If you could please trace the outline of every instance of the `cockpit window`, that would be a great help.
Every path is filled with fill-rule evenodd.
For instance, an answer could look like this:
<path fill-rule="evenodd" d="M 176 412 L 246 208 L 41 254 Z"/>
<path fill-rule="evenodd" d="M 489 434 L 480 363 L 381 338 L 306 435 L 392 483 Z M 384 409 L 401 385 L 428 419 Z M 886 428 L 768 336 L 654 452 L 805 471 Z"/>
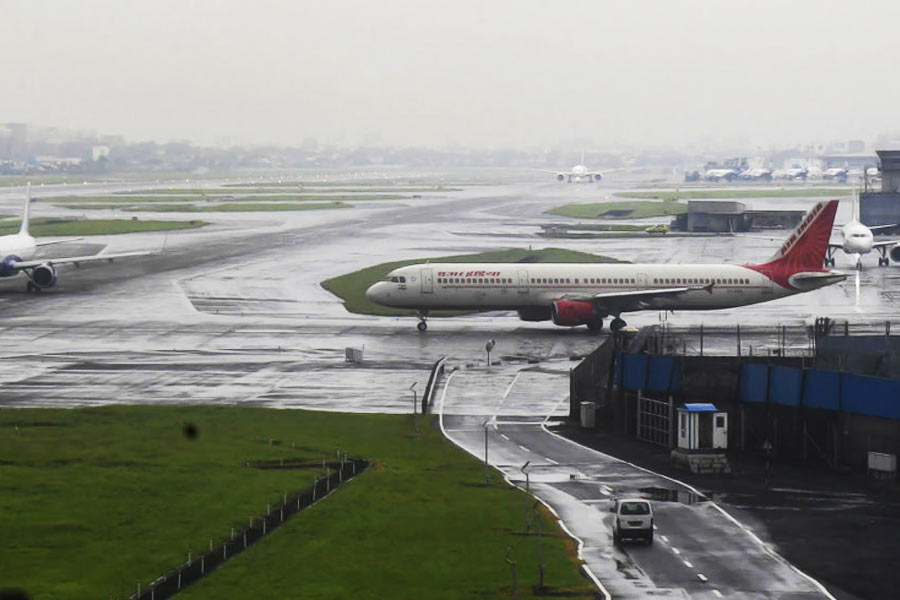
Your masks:
<path fill-rule="evenodd" d="M 406 279 L 405 276 L 389 276 L 385 278 L 385 281 L 389 281 L 395 283 L 406 283 Z"/>

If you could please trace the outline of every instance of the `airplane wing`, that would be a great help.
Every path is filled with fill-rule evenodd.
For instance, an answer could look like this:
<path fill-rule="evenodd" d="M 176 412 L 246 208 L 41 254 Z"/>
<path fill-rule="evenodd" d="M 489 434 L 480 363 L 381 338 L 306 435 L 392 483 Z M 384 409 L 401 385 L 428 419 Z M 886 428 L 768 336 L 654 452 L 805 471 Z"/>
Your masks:
<path fill-rule="evenodd" d="M 888 224 L 884 225 L 867 226 L 870 230 L 874 231 L 875 230 L 888 229 L 897 227 L 897 224 Z"/>
<path fill-rule="evenodd" d="M 78 266 L 83 263 L 107 260 L 111 262 L 116 259 L 158 254 L 158 252 L 146 251 L 131 252 L 108 254 L 99 253 L 101 254 L 58 258 L 51 258 L 40 260 L 14 261 L 9 264 L 14 269 L 31 269 L 43 265 L 53 265 L 74 264 Z"/>
<path fill-rule="evenodd" d="M 634 310 L 649 306 L 649 302 L 657 298 L 675 296 L 693 290 L 704 290 L 711 294 L 713 283 L 705 286 L 677 287 L 658 289 L 652 289 L 606 292 L 590 295 L 567 295 L 560 299 L 573 301 L 592 302 L 597 306 L 609 310 Z"/>
<path fill-rule="evenodd" d="M 878 247 L 889 246 L 893 245 L 900 244 L 900 240 L 887 240 L 883 241 L 874 242 L 872 247 Z"/>
<path fill-rule="evenodd" d="M 39 247 L 60 244 L 73 242 L 82 240 L 85 238 L 74 238 L 72 239 L 58 240 L 54 241 L 50 241 L 36 242 L 35 246 Z"/>

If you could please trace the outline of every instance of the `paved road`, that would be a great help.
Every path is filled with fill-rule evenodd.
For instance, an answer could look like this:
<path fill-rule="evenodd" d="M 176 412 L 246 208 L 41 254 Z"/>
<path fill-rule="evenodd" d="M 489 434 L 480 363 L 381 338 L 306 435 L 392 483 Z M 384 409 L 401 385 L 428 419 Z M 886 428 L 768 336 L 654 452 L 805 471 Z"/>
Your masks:
<path fill-rule="evenodd" d="M 562 438 L 545 427 L 547 421 L 565 413 L 566 377 L 545 371 L 479 368 L 456 371 L 440 389 L 437 410 L 446 436 L 474 456 L 484 459 L 484 437 L 487 428 L 489 463 L 514 483 L 529 490 L 556 511 L 569 531 L 582 541 L 581 556 L 607 593 L 614 598 L 737 598 L 742 599 L 831 598 L 822 586 L 798 571 L 724 510 L 687 486 Z M 630 543 L 618 548 L 612 544 L 610 506 L 612 497 L 639 494 L 668 500 L 654 500 L 658 541 L 654 544 Z M 547 380 L 538 386 L 536 381 L 556 379 L 556 394 L 547 392 L 552 387 Z M 528 461 L 527 478 L 521 469 Z"/>

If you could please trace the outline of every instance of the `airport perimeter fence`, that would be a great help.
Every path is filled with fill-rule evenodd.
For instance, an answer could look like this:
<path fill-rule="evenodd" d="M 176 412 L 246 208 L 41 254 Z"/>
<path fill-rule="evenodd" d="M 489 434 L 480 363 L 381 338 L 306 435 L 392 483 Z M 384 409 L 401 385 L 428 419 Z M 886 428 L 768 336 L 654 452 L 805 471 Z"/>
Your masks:
<path fill-rule="evenodd" d="M 812 358 L 815 354 L 815 332 L 807 325 L 792 325 L 776 324 L 765 326 L 711 326 L 702 324 L 688 327 L 673 327 L 664 322 L 658 326 L 647 340 L 646 351 L 655 354 L 690 356 L 784 357 Z"/>
<path fill-rule="evenodd" d="M 208 551 L 196 556 L 188 555 L 186 562 L 156 579 L 148 585 L 137 584 L 137 591 L 128 597 L 129 600 L 164 600 L 174 596 L 187 586 L 197 581 L 233 557 L 239 554 L 277 529 L 291 517 L 326 497 L 340 486 L 368 468 L 369 462 L 363 459 L 346 457 L 330 463 L 323 460 L 322 467 L 327 473 L 324 477 L 316 477 L 310 487 L 302 491 L 284 495 L 282 503 L 269 507 L 265 513 L 251 518 L 246 528 L 231 528 L 224 540 L 216 542 L 210 539 Z M 263 468 L 298 468 L 312 465 L 269 464 L 256 466 Z"/>

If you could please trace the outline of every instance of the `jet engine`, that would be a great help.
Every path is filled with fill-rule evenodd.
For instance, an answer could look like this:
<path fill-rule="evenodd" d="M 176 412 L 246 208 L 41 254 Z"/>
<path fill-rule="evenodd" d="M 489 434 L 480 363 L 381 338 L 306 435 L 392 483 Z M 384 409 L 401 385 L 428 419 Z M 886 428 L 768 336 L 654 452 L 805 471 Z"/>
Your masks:
<path fill-rule="evenodd" d="M 561 326 L 578 326 L 594 322 L 600 318 L 592 302 L 576 301 L 556 300 L 551 307 L 551 316 L 554 324 Z"/>
<path fill-rule="evenodd" d="M 565 175 L 563 174 L 558 174 L 557 179 L 559 181 L 564 181 L 565 179 Z"/>
<path fill-rule="evenodd" d="M 596 174 L 592 176 L 592 181 L 597 182 L 601 181 L 602 177 L 600 174 Z"/>
<path fill-rule="evenodd" d="M 49 288 L 54 286 L 57 281 L 57 272 L 53 266 L 45 263 L 34 268 L 31 275 L 32 281 L 37 288 Z"/>
<path fill-rule="evenodd" d="M 900 262 L 900 245 L 896 245 L 891 248 L 889 255 L 892 261 L 896 262 Z"/>
<path fill-rule="evenodd" d="M 11 264 L 15 262 L 20 262 L 23 260 L 19 257 L 14 255 L 9 255 L 3 259 L 0 263 L 0 277 L 7 277 L 12 276 L 17 274 L 17 270 Z"/>
<path fill-rule="evenodd" d="M 524 321 L 529 321 L 533 322 L 551 320 L 551 307 L 531 307 L 529 308 L 521 309 L 517 311 L 520 319 Z"/>

